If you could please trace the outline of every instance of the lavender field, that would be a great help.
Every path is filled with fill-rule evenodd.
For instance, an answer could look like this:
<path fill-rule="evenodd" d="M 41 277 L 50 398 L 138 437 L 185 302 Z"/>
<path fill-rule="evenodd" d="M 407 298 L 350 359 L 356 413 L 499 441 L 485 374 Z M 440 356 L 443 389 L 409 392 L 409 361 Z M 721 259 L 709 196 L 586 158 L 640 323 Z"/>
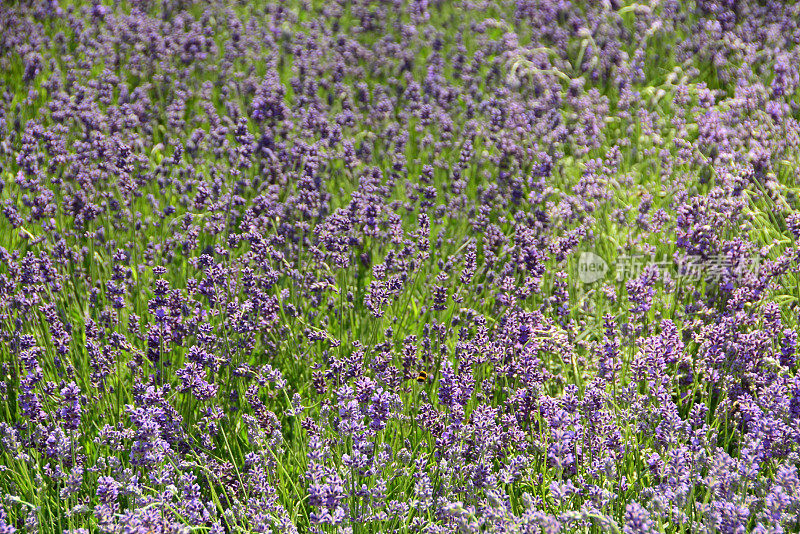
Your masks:
<path fill-rule="evenodd" d="M 0 12 L 0 534 L 467 533 L 800 533 L 800 357 L 797 352 L 800 267 L 800 4 L 773 0 L 230 0 L 5 0 Z"/>

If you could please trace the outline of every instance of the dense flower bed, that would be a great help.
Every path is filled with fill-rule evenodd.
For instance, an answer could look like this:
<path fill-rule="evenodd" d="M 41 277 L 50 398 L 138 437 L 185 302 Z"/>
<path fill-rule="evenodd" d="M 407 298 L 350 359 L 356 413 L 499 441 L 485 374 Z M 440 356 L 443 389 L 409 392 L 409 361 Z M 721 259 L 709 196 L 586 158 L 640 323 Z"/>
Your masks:
<path fill-rule="evenodd" d="M 797 352 L 800 237 L 800 7 L 792 2 L 741 0 L 568 1 L 320 0 L 216 2 L 201 0 L 32 0 L 2 3 L 0 13 L 0 533 L 69 533 L 402 532 L 783 532 L 800 530 L 800 381 Z"/>

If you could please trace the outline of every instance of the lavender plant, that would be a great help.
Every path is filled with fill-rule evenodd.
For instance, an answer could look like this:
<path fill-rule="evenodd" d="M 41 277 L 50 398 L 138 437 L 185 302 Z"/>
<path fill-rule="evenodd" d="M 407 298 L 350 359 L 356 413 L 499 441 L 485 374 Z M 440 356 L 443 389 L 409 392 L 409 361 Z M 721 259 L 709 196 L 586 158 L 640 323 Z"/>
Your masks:
<path fill-rule="evenodd" d="M 797 355 L 800 247 L 800 5 L 772 0 L 620 1 L 371 0 L 216 2 L 205 0 L 33 0 L 0 5 L 0 534 L 315 533 L 800 532 L 800 378 Z M 588 279 L 581 257 L 597 259 Z"/>

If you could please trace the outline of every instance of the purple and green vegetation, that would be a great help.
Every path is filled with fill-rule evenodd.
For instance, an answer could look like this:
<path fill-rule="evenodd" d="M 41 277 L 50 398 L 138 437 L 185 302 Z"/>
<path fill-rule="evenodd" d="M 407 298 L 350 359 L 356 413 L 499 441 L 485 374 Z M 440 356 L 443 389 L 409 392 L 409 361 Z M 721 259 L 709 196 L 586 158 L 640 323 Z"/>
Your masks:
<path fill-rule="evenodd" d="M 0 12 L 0 534 L 325 533 L 779 533 L 800 531 L 800 381 L 797 347 L 800 276 L 800 4 L 773 0 L 517 0 L 310 0 L 214 2 L 206 0 L 5 0 Z"/>

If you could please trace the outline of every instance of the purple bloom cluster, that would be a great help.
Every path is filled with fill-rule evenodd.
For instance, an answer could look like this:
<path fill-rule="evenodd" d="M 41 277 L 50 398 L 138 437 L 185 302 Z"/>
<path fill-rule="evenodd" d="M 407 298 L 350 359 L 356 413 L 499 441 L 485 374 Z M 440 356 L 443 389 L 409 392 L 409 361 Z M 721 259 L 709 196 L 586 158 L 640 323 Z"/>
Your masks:
<path fill-rule="evenodd" d="M 800 532 L 800 359 L 797 355 L 800 239 L 800 5 L 773 1 L 621 2 L 442 0 L 218 3 L 201 0 L 134 0 L 123 2 L 33 0 L 0 5 L 0 507 L 0 533 L 116 534 L 272 532 L 625 532 Z M 576 274 L 576 257 L 590 249 L 606 258 L 659 253 L 681 265 L 712 265 L 719 276 L 694 283 L 667 265 L 648 265 L 628 279 L 582 282 Z"/>

